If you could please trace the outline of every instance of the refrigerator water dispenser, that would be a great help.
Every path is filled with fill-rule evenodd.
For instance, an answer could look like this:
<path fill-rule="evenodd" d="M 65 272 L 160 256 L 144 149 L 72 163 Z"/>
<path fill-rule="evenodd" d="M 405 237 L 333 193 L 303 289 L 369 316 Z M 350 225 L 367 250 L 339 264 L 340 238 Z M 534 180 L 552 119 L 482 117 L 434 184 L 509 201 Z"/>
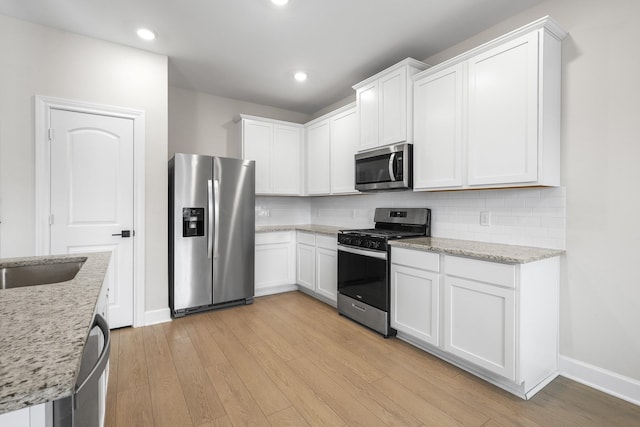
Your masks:
<path fill-rule="evenodd" d="M 183 208 L 183 237 L 187 237 L 204 236 L 204 208 Z"/>

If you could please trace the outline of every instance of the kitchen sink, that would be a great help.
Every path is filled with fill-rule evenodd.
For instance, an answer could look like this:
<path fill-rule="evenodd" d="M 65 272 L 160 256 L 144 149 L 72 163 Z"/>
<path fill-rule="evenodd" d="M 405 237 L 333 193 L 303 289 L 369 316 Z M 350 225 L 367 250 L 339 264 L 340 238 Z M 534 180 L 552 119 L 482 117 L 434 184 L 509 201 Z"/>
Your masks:
<path fill-rule="evenodd" d="M 29 286 L 55 283 L 67 281 L 74 278 L 84 263 L 84 260 L 81 261 L 75 260 L 73 261 L 54 263 L 7 267 L 0 268 L 0 289 L 8 289 Z"/>

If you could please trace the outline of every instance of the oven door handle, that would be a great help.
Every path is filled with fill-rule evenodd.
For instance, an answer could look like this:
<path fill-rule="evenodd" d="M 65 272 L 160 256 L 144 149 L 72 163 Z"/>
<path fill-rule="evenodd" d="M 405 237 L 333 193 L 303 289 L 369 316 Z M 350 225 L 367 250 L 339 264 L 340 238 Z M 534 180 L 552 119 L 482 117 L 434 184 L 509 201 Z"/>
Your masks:
<path fill-rule="evenodd" d="M 387 251 L 375 251 L 363 249 L 356 248 L 340 245 L 338 245 L 338 251 L 346 252 L 354 254 L 359 255 L 376 258 L 386 260 L 387 258 Z"/>

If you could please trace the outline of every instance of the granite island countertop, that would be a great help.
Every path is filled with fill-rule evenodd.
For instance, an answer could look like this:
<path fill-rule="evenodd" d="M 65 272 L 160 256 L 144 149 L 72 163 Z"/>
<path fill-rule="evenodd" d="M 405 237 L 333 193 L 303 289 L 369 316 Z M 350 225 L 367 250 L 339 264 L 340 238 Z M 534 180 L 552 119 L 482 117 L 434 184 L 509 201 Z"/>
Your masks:
<path fill-rule="evenodd" d="M 59 263 L 87 259 L 73 280 L 63 282 L 10 289 L 0 289 L 0 414 L 70 396 L 74 388 L 86 340 L 90 331 L 97 302 L 111 256 L 110 251 L 100 253 L 61 255 L 7 259 L 0 259 L 0 268 L 26 265 Z"/>
<path fill-rule="evenodd" d="M 512 264 L 523 264 L 557 256 L 564 254 L 564 250 L 512 245 L 452 239 L 447 238 L 427 237 L 399 240 L 390 242 L 391 246 L 395 247 L 426 251 L 464 257 L 474 258 L 488 261 Z"/>

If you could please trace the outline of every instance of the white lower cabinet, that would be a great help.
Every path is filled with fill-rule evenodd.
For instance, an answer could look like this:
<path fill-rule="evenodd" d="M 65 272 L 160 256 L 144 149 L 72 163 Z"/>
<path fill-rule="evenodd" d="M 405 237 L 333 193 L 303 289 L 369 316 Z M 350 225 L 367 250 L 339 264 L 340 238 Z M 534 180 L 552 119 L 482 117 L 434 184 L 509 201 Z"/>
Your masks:
<path fill-rule="evenodd" d="M 327 299 L 334 303 L 337 303 L 337 245 L 336 238 L 332 238 L 318 235 L 316 243 L 316 292 Z"/>
<path fill-rule="evenodd" d="M 52 424 L 52 404 L 50 403 L 36 405 L 0 415 L 0 427 L 44 427 Z"/>
<path fill-rule="evenodd" d="M 515 380 L 515 290 L 484 283 L 447 276 L 445 280 L 444 305 L 444 349 L 448 352 L 511 380 Z"/>
<path fill-rule="evenodd" d="M 333 304 L 337 303 L 337 242 L 335 237 L 306 232 L 298 231 L 296 239 L 297 271 L 297 284 L 308 291 L 313 295 Z"/>
<path fill-rule="evenodd" d="M 313 291 L 315 290 L 316 260 L 315 234 L 311 233 L 297 232 L 296 235 L 296 272 L 297 284 Z"/>
<path fill-rule="evenodd" d="M 415 251 L 393 247 L 391 259 L 391 327 L 426 343 L 437 346 L 440 344 L 439 325 L 440 312 L 439 307 L 440 284 L 439 263 L 439 254 Z"/>
<path fill-rule="evenodd" d="M 295 247 L 295 234 L 291 231 L 257 233 L 255 240 L 255 296 L 262 296 L 297 289 L 296 282 Z"/>
<path fill-rule="evenodd" d="M 397 330 L 399 337 L 525 399 L 531 397 L 558 374 L 559 266 L 559 258 L 555 257 L 522 264 L 508 264 L 393 247 L 391 255 L 391 326 Z"/>

